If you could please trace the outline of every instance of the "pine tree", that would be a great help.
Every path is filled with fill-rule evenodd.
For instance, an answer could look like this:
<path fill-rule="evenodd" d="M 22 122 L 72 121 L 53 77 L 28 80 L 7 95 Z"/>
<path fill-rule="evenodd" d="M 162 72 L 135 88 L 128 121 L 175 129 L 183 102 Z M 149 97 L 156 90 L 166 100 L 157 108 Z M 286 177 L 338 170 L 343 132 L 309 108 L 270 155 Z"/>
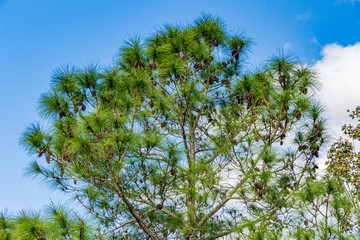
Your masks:
<path fill-rule="evenodd" d="M 43 177 L 53 187 L 70 194 L 103 224 L 103 235 L 131 239 L 214 239 L 226 236 L 233 236 L 238 238 L 277 239 L 282 237 L 286 228 L 296 218 L 290 214 L 307 178 L 314 178 L 316 174 L 316 162 L 320 148 L 326 139 L 325 126 L 321 107 L 312 97 L 317 88 L 316 76 L 310 67 L 285 54 L 274 55 L 262 68 L 252 72 L 246 69 L 246 60 L 252 41 L 244 34 L 232 33 L 220 17 L 204 14 L 188 25 L 167 25 L 146 39 L 138 37 L 131 38 L 121 47 L 114 66 L 63 67 L 56 70 L 52 77 L 50 90 L 40 97 L 39 115 L 46 121 L 46 129 L 37 124 L 30 125 L 23 134 L 21 141 L 30 154 L 36 154 L 40 159 L 33 161 L 29 168 L 29 173 Z"/>
<path fill-rule="evenodd" d="M 296 202 L 296 209 L 298 209 L 299 219 L 304 221 L 297 221 L 297 226 L 291 229 L 292 236 L 296 239 L 356 239 L 354 235 L 352 235 L 350 229 L 354 227 L 354 207 L 345 189 L 339 184 L 338 180 L 327 175 L 317 180 L 308 178 L 304 184 Z"/>
<path fill-rule="evenodd" d="M 77 215 L 72 211 L 61 206 L 56 206 L 52 203 L 44 213 L 33 211 L 28 211 L 22 210 L 16 215 L 5 212 L 6 211 L 0 212 L 0 240 L 43 240 L 47 239 L 51 240 L 56 239 L 65 239 L 84 240 L 101 239 L 96 237 L 95 227 L 87 220 Z"/>

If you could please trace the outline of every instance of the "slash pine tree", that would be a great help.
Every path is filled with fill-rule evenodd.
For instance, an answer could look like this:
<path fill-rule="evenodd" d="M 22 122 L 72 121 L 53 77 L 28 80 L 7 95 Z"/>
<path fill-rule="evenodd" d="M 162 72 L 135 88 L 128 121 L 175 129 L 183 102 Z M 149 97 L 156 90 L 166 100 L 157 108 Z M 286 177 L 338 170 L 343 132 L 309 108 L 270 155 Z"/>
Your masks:
<path fill-rule="evenodd" d="M 272 58 L 260 69 L 253 72 L 245 71 L 245 61 L 251 46 L 251 40 L 244 34 L 231 33 L 221 18 L 204 13 L 189 25 L 166 25 L 146 39 L 130 38 L 119 50 L 116 63 L 109 67 L 90 66 L 82 68 L 74 67 L 65 67 L 55 70 L 51 80 L 50 90 L 40 97 L 39 114 L 46 121 L 45 128 L 36 123 L 28 126 L 21 139 L 23 146 L 31 153 L 40 157 L 30 164 L 28 172 L 45 180 L 53 187 L 69 194 L 100 221 L 103 236 L 130 239 L 215 239 L 228 236 L 237 239 L 273 239 L 286 238 L 289 226 L 298 220 L 294 214 L 295 203 L 307 178 L 315 178 L 319 151 L 325 140 L 325 125 L 321 108 L 312 98 L 317 88 L 316 76 L 310 67 L 302 64 L 293 57 L 280 54 Z"/>

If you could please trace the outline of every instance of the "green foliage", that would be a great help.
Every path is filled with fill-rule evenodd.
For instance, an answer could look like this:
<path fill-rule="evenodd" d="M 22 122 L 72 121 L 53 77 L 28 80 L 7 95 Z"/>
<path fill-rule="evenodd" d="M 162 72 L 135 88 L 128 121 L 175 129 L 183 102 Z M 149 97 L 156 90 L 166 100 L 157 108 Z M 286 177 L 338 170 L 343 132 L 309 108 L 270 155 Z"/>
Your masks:
<path fill-rule="evenodd" d="M 348 229 L 352 225 L 351 220 L 353 208 L 352 204 L 346 193 L 345 189 L 340 186 L 336 179 L 333 179 L 326 177 L 320 180 L 307 179 L 306 184 L 299 195 L 299 199 L 298 203 L 302 206 L 299 206 L 301 216 L 298 221 L 299 225 L 295 234 L 299 239 L 305 239 L 308 237 L 318 239 L 329 239 L 333 238 L 340 239 L 345 239 L 348 234 Z"/>
<path fill-rule="evenodd" d="M 360 124 L 352 125 L 353 124 L 343 125 L 342 130 L 345 137 L 344 138 L 340 137 L 337 141 L 333 143 L 328 152 L 327 171 L 330 175 L 337 179 L 338 179 L 340 185 L 345 189 L 348 194 L 350 201 L 351 206 L 353 206 L 354 215 L 355 215 L 352 219 L 355 223 L 359 221 L 360 215 L 359 195 L 360 193 L 359 189 L 360 177 L 359 173 L 360 169 L 360 153 L 356 151 L 356 147 L 360 138 Z M 354 120 L 359 121 L 360 111 L 359 105 L 354 111 L 347 110 L 350 112 L 349 116 Z"/>
<path fill-rule="evenodd" d="M 88 223 L 88 221 L 78 216 L 61 206 L 50 205 L 45 214 L 40 214 L 39 212 L 31 211 L 21 211 L 16 215 L 10 215 L 5 212 L 1 212 L 0 233 L 0 239 L 3 240 L 29 240 L 52 239 L 54 240 L 59 239 L 67 239 L 82 240 L 101 239 L 96 236 L 96 229 Z"/>
<path fill-rule="evenodd" d="M 255 72 L 244 73 L 245 60 L 252 41 L 243 33 L 232 33 L 220 18 L 205 13 L 191 24 L 183 26 L 167 24 L 152 36 L 144 40 L 139 37 L 132 38 L 120 48 L 116 65 L 108 68 L 90 66 L 83 69 L 75 67 L 60 68 L 54 72 L 50 90 L 40 97 L 39 113 L 47 122 L 47 130 L 34 125 L 25 130 L 21 142 L 31 154 L 37 153 L 40 158 L 30 165 L 28 173 L 42 177 L 52 186 L 70 194 L 103 224 L 102 233 L 105 237 L 136 239 L 214 239 L 227 236 L 244 239 L 278 239 L 289 235 L 287 229 L 298 215 L 289 215 L 294 209 L 293 203 L 307 183 L 306 179 L 316 175 L 316 159 L 326 138 L 322 107 L 311 98 L 318 85 L 313 70 L 290 56 L 282 55 L 274 56 L 264 67 Z M 69 234 L 62 221 L 55 219 L 62 234 Z M 59 212 L 53 212 L 54 216 L 58 216 Z"/>
<path fill-rule="evenodd" d="M 360 124 L 354 125 L 349 124 L 342 127 L 343 132 L 346 137 L 345 139 L 341 138 L 332 145 L 329 151 L 328 155 L 329 161 L 327 162 L 328 168 L 327 167 L 328 172 L 338 177 L 344 181 L 350 184 L 355 191 L 358 191 L 360 182 L 360 153 L 355 151 L 355 141 L 360 139 Z M 359 120 L 360 114 L 360 107 L 358 107 L 353 111 L 351 111 L 350 116 L 353 119 Z"/>

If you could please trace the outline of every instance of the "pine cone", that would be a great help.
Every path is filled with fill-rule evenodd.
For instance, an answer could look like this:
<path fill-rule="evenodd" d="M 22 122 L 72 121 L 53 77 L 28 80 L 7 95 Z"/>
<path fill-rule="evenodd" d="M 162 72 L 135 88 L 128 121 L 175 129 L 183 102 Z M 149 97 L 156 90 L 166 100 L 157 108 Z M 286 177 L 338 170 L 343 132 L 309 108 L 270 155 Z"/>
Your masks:
<path fill-rule="evenodd" d="M 151 64 L 150 62 L 148 66 L 150 69 L 154 69 L 154 71 L 157 67 L 155 63 L 153 61 Z"/>
<path fill-rule="evenodd" d="M 319 155 L 318 150 L 317 149 L 313 149 L 311 152 L 313 156 L 317 157 L 318 159 Z"/>
<path fill-rule="evenodd" d="M 67 133 L 71 138 L 72 134 L 72 130 L 70 126 L 68 124 L 67 127 Z"/>
<path fill-rule="evenodd" d="M 305 150 L 309 147 L 306 145 L 302 145 L 300 146 L 299 146 L 298 150 L 299 148 L 299 151 Z"/>
<path fill-rule="evenodd" d="M 57 184 L 61 184 L 61 179 L 60 178 L 56 178 L 56 182 Z"/>
<path fill-rule="evenodd" d="M 170 169 L 170 173 L 173 177 L 174 176 L 176 172 L 174 168 L 172 168 Z"/>
<path fill-rule="evenodd" d="M 255 188 L 260 189 L 261 191 L 262 187 L 262 184 L 260 183 L 255 182 L 254 184 Z"/>
<path fill-rule="evenodd" d="M 240 50 L 236 48 L 234 49 L 233 49 L 232 54 L 233 58 L 234 56 L 236 60 L 239 60 L 239 54 Z"/>
<path fill-rule="evenodd" d="M 283 132 L 280 136 L 280 138 L 281 140 L 285 138 L 286 136 L 285 132 L 284 134 Z"/>
<path fill-rule="evenodd" d="M 193 67 L 198 70 L 202 69 L 203 68 L 203 64 L 201 62 L 197 62 L 196 65 L 195 63 Z"/>
<path fill-rule="evenodd" d="M 255 94 L 251 92 L 248 93 L 244 95 L 244 99 L 249 100 L 255 99 Z"/>
<path fill-rule="evenodd" d="M 300 87 L 300 91 L 305 95 L 306 95 L 308 91 L 307 88 L 303 87 Z"/>
<path fill-rule="evenodd" d="M 66 116 L 66 112 L 64 110 L 60 109 L 59 113 L 59 117 L 62 118 Z"/>
<path fill-rule="evenodd" d="M 280 75 L 279 78 L 279 82 L 282 87 L 285 82 L 285 76 L 284 75 Z"/>
<path fill-rule="evenodd" d="M 321 138 L 320 137 L 322 136 L 322 132 L 320 131 L 317 132 L 317 137 Z"/>
<path fill-rule="evenodd" d="M 38 156 L 39 158 L 42 157 L 43 153 L 45 152 L 40 148 L 38 152 Z"/>

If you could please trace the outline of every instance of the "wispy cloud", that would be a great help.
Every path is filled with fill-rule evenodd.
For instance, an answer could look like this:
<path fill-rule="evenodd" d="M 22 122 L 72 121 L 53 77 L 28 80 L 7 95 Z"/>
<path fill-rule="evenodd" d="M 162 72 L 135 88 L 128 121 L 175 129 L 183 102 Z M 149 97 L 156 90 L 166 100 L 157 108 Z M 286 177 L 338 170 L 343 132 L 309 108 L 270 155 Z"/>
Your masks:
<path fill-rule="evenodd" d="M 296 20 L 303 21 L 308 20 L 311 16 L 311 10 L 309 10 L 309 11 L 303 14 L 299 14 L 296 16 Z"/>
<path fill-rule="evenodd" d="M 283 47 L 283 50 L 286 52 L 290 50 L 291 46 L 291 44 L 287 42 L 286 42 Z"/>
<path fill-rule="evenodd" d="M 339 4 L 343 2 L 348 3 L 354 3 L 359 2 L 360 4 L 360 0 L 337 0 L 336 2 L 335 0 L 335 5 Z"/>
<path fill-rule="evenodd" d="M 318 40 L 316 37 L 313 37 L 309 40 L 312 42 L 317 45 L 321 45 L 320 44 Z"/>

